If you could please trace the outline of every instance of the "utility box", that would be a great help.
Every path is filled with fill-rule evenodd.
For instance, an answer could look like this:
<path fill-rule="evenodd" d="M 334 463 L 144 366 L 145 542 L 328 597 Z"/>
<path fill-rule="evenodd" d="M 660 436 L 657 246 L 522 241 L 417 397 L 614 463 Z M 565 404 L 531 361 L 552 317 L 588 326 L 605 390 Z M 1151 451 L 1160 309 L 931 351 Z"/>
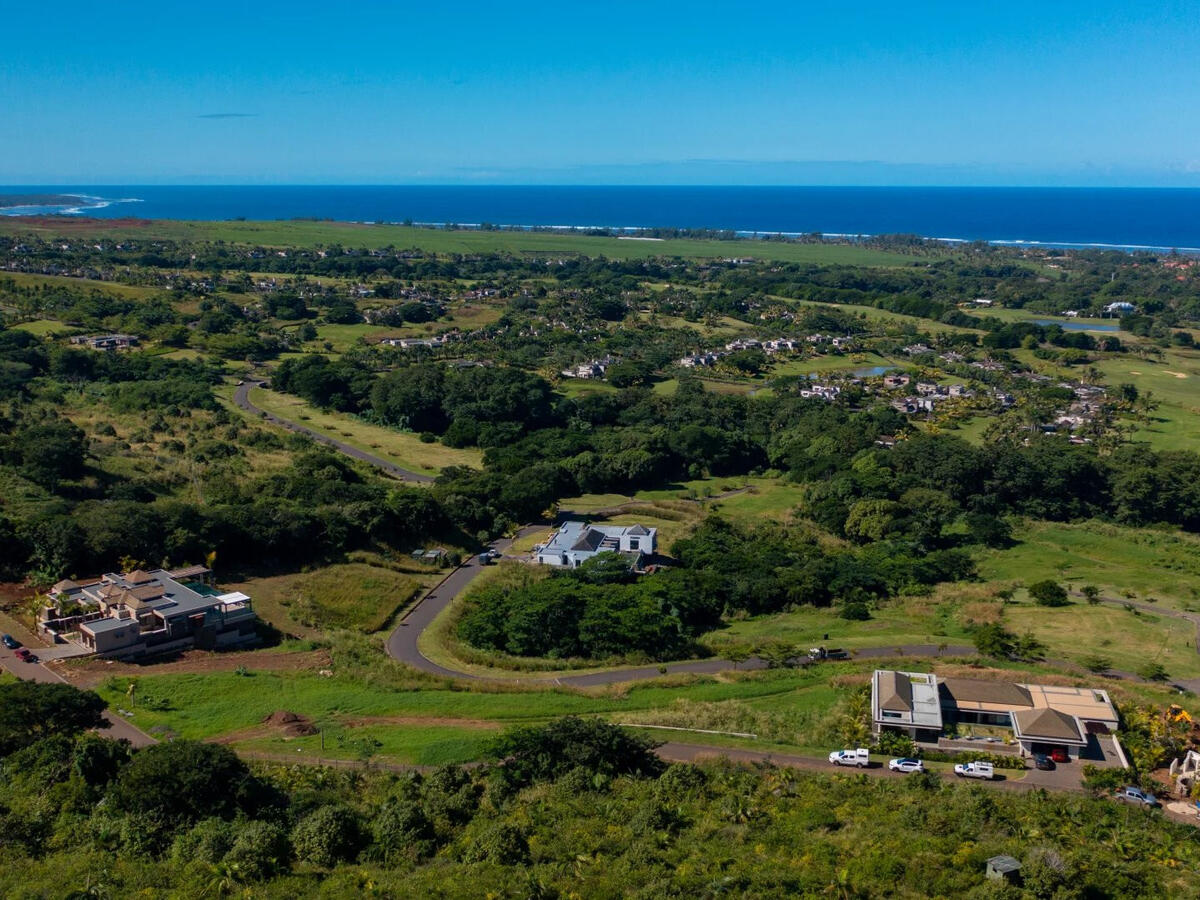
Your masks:
<path fill-rule="evenodd" d="M 990 879 L 1012 882 L 1016 881 L 1019 877 L 1021 866 L 1020 862 L 1011 856 L 1003 855 L 998 855 L 987 860 L 986 867 L 986 876 Z"/>

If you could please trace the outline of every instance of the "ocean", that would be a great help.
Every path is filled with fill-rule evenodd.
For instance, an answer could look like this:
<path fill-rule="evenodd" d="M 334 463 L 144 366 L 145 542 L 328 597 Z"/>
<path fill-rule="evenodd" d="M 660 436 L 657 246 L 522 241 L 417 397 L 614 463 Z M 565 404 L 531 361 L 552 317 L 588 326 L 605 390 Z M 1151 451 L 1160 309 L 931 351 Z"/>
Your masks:
<path fill-rule="evenodd" d="M 1200 189 L 1131 188 L 794 187 L 443 186 L 0 186 L 0 195 L 69 194 L 79 198 L 65 205 L 0 209 L 6 215 L 66 214 L 113 218 L 123 217 L 213 220 L 240 218 L 259 220 L 309 218 L 369 222 L 413 222 L 428 224 L 634 228 L 647 227 L 710 228 L 751 233 L 821 233 L 832 235 L 914 234 L 937 239 L 1035 245 L 1173 249 L 1200 254 Z"/>

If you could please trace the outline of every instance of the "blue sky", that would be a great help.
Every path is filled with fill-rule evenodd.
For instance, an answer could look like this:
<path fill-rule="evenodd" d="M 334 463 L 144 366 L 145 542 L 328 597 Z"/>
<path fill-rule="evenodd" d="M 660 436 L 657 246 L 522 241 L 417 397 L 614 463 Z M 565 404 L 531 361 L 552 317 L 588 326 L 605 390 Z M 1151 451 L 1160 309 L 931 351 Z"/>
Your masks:
<path fill-rule="evenodd" d="M 306 3 L 101 3 L 66 0 L 53 5 L 5 4 L 0 74 L 0 184 L 198 183 L 480 183 L 1069 184 L 1200 185 L 1200 15 L 1194 2 L 1122 3 L 813 2 L 707 3 Z"/>

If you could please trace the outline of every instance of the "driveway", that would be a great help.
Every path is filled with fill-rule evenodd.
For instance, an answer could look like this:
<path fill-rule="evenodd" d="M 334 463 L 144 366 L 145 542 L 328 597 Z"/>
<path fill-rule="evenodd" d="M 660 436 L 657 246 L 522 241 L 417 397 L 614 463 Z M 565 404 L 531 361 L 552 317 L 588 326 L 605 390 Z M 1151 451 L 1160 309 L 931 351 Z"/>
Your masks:
<path fill-rule="evenodd" d="M 435 479 L 430 476 L 404 469 L 392 463 L 336 439 L 315 431 L 299 423 L 288 420 L 267 412 L 256 406 L 249 399 L 249 392 L 252 388 L 262 386 L 262 382 L 246 381 L 237 387 L 234 396 L 234 402 L 241 408 L 271 423 L 292 431 L 305 434 L 316 441 L 332 447 L 346 455 L 367 463 L 401 480 L 417 483 L 432 483 Z"/>

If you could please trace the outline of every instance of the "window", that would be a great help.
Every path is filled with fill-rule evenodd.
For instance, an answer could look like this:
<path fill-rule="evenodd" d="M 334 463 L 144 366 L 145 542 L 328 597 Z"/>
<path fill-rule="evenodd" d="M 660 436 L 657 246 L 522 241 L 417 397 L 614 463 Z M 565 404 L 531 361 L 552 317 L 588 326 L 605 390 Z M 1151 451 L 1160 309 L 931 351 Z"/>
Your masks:
<path fill-rule="evenodd" d="M 888 719 L 899 719 L 903 718 L 903 713 L 899 712 L 885 710 L 881 710 L 881 717 Z"/>

